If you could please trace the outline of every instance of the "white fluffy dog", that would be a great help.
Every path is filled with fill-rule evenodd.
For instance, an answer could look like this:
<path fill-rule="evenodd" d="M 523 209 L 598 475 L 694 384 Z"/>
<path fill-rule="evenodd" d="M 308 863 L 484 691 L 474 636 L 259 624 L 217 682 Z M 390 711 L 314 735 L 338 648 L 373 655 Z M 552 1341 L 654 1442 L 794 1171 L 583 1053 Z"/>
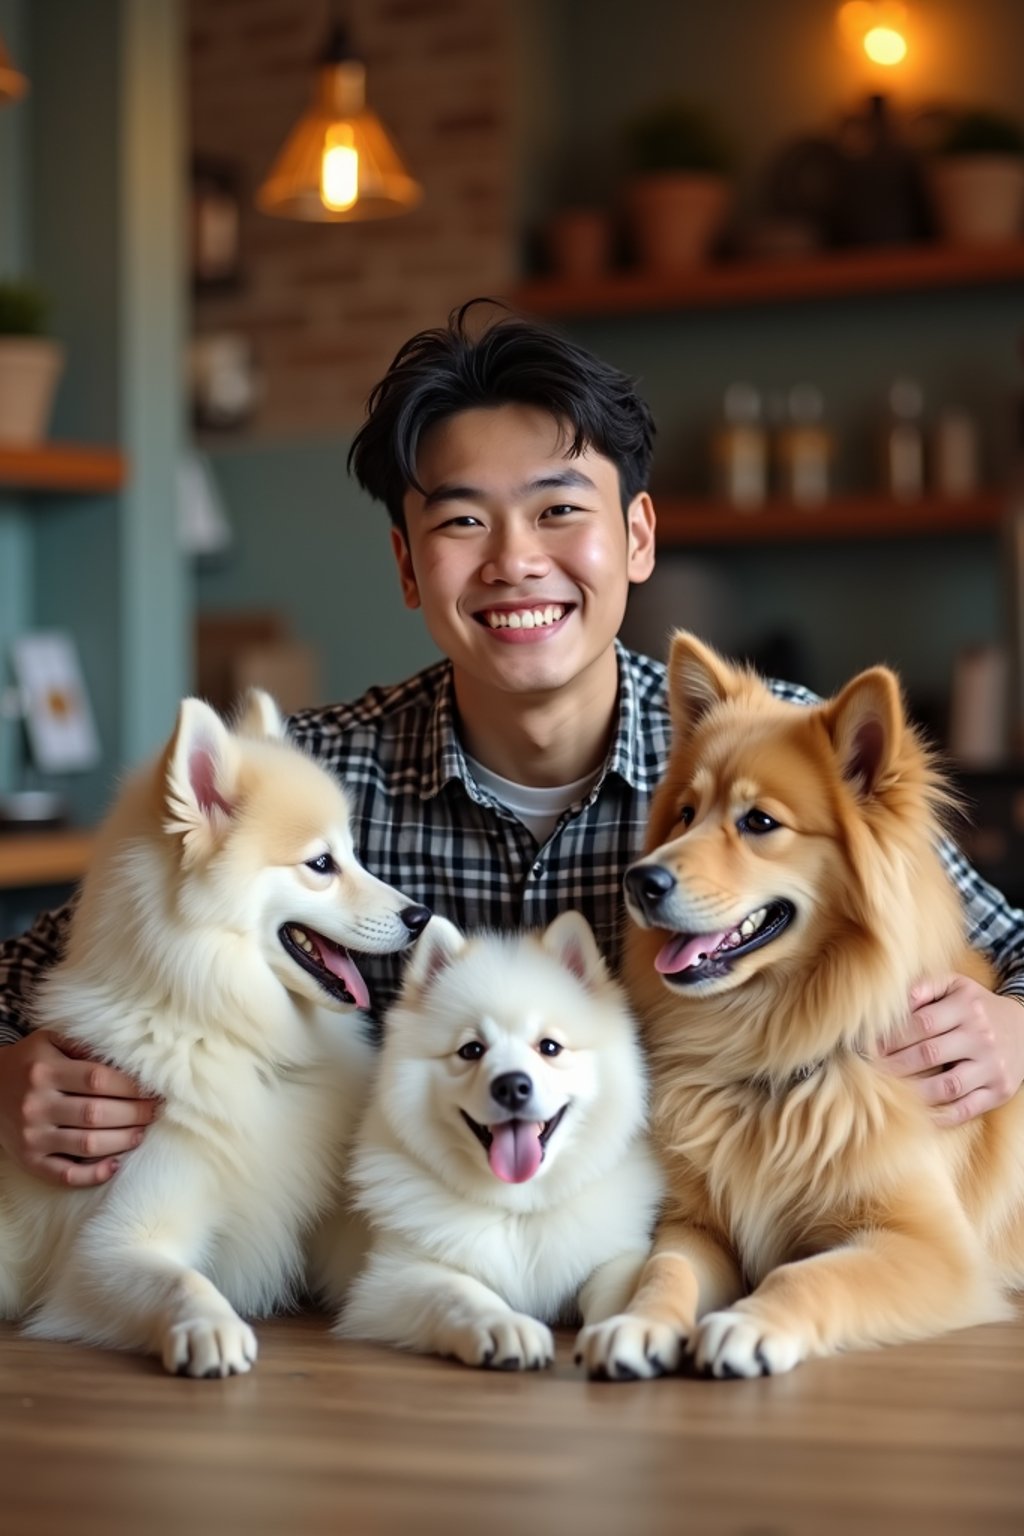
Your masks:
<path fill-rule="evenodd" d="M 537 1368 L 553 1361 L 552 1324 L 580 1319 L 592 1324 L 617 1312 L 631 1293 L 649 1247 L 662 1181 L 645 1136 L 646 1082 L 632 1018 L 619 987 L 609 978 L 590 928 L 580 914 L 568 911 L 539 936 L 463 938 L 450 923 L 434 917 L 412 956 L 399 1002 L 389 1014 L 375 1093 L 353 1151 L 348 1177 L 374 1234 L 369 1262 L 354 1283 L 338 1324 L 340 1334 L 456 1357 L 467 1364 L 506 1369 Z"/>
<path fill-rule="evenodd" d="M 0 1159 L 0 1316 L 29 1318 L 30 1334 L 156 1353 L 169 1371 L 215 1377 L 249 1370 L 256 1356 L 255 1336 L 244 1320 L 287 1304 L 304 1279 L 304 1235 L 337 1195 L 339 1165 L 366 1094 L 373 1054 L 356 1007 L 367 1005 L 367 989 L 347 948 L 386 953 L 406 946 L 430 914 L 368 874 L 355 859 L 345 796 L 333 778 L 287 741 L 273 701 L 256 692 L 234 732 L 197 699 L 182 703 L 174 735 L 160 758 L 128 783 L 103 829 L 73 922 L 67 955 L 42 984 L 37 1019 L 134 1077 L 164 1104 L 161 1115 L 109 1184 L 80 1193 L 51 1188 Z"/>

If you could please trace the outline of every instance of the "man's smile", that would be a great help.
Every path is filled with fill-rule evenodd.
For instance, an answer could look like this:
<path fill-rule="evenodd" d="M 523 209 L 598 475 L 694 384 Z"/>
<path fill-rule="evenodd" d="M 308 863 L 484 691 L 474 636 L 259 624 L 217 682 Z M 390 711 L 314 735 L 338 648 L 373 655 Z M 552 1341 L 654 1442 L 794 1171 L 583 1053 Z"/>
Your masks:
<path fill-rule="evenodd" d="M 497 605 L 479 609 L 473 615 L 475 621 L 490 631 L 496 639 L 504 643 L 526 643 L 548 637 L 562 627 L 576 607 L 575 603 L 543 602 L 510 606 Z"/>

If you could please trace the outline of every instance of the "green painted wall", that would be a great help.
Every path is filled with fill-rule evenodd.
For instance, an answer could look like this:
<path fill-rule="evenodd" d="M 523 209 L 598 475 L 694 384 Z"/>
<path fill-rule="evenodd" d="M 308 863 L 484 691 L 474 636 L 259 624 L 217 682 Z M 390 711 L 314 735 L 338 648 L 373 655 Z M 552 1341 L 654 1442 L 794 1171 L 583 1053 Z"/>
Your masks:
<path fill-rule="evenodd" d="M 372 683 L 394 682 L 437 657 L 418 617 L 402 606 L 388 538 L 388 519 L 384 509 L 371 503 L 346 476 L 347 441 L 317 441 L 223 450 L 211 455 L 211 468 L 235 534 L 231 550 L 197 563 L 195 588 L 198 607 L 206 610 L 275 609 L 284 613 L 295 636 L 316 646 L 321 657 L 325 698 L 351 698 Z"/>

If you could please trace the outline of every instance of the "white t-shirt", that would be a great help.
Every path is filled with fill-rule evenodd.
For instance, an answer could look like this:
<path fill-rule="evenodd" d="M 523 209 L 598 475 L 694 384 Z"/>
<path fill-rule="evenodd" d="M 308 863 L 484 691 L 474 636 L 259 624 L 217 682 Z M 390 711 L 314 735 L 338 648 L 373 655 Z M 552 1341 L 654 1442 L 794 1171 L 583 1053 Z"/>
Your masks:
<path fill-rule="evenodd" d="M 549 787 L 537 788 L 514 783 L 492 772 L 466 753 L 471 771 L 478 784 L 516 816 L 532 833 L 540 846 L 547 841 L 564 811 L 584 798 L 599 777 L 600 767 L 571 784 Z"/>

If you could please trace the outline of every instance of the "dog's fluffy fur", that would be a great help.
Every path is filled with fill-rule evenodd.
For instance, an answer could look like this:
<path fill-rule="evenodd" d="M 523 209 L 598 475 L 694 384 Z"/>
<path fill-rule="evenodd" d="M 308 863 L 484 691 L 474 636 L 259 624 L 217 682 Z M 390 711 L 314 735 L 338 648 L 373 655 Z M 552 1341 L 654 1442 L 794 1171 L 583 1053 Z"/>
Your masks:
<path fill-rule="evenodd" d="M 629 988 L 650 1042 L 654 1134 L 666 1161 L 669 1192 L 653 1259 L 626 1314 L 587 1334 L 583 1351 L 592 1374 L 647 1376 L 674 1369 L 687 1345 L 700 1368 L 722 1377 L 784 1371 L 806 1357 L 920 1337 L 1006 1316 L 1008 1291 L 1024 1282 L 1024 1103 L 1022 1097 L 953 1130 L 938 1127 L 908 1082 L 887 1074 L 873 1057 L 908 1014 L 911 984 L 958 974 L 989 985 L 989 966 L 965 941 L 961 903 L 936 851 L 946 794 L 927 752 L 905 719 L 897 679 L 883 667 L 859 675 L 833 700 L 813 709 L 781 702 L 751 673 L 733 668 L 689 635 L 676 636 L 669 679 L 675 738 L 670 765 L 653 807 L 645 856 L 625 877 L 634 927 L 627 957 Z"/>
<path fill-rule="evenodd" d="M 399 1002 L 389 1014 L 376 1090 L 353 1153 L 349 1177 L 374 1233 L 370 1262 L 353 1287 L 337 1329 L 341 1334 L 454 1357 L 468 1364 L 506 1369 L 537 1368 L 553 1360 L 552 1322 L 609 1317 L 629 1299 L 649 1248 L 661 1183 L 645 1134 L 645 1077 L 633 1022 L 620 987 L 609 978 L 588 924 L 570 911 L 538 936 L 461 936 L 452 925 L 434 917 L 412 956 Z"/>
<path fill-rule="evenodd" d="M 168 1370 L 214 1376 L 249 1370 L 256 1353 L 255 1336 L 243 1320 L 285 1305 L 303 1281 L 303 1234 L 335 1196 L 341 1158 L 365 1099 L 372 1057 L 355 1004 L 366 1006 L 366 988 L 346 948 L 384 953 L 403 948 L 429 914 L 362 870 L 354 855 L 346 797 L 331 776 L 286 740 L 274 703 L 257 691 L 234 732 L 199 700 L 185 700 L 165 753 L 127 784 L 103 829 L 72 924 L 67 955 L 42 984 L 37 1018 L 92 1054 L 132 1074 L 149 1094 L 163 1099 L 162 1113 L 108 1185 L 72 1193 L 50 1187 L 0 1160 L 0 1316 L 27 1317 L 31 1334 L 156 1353 Z"/>

